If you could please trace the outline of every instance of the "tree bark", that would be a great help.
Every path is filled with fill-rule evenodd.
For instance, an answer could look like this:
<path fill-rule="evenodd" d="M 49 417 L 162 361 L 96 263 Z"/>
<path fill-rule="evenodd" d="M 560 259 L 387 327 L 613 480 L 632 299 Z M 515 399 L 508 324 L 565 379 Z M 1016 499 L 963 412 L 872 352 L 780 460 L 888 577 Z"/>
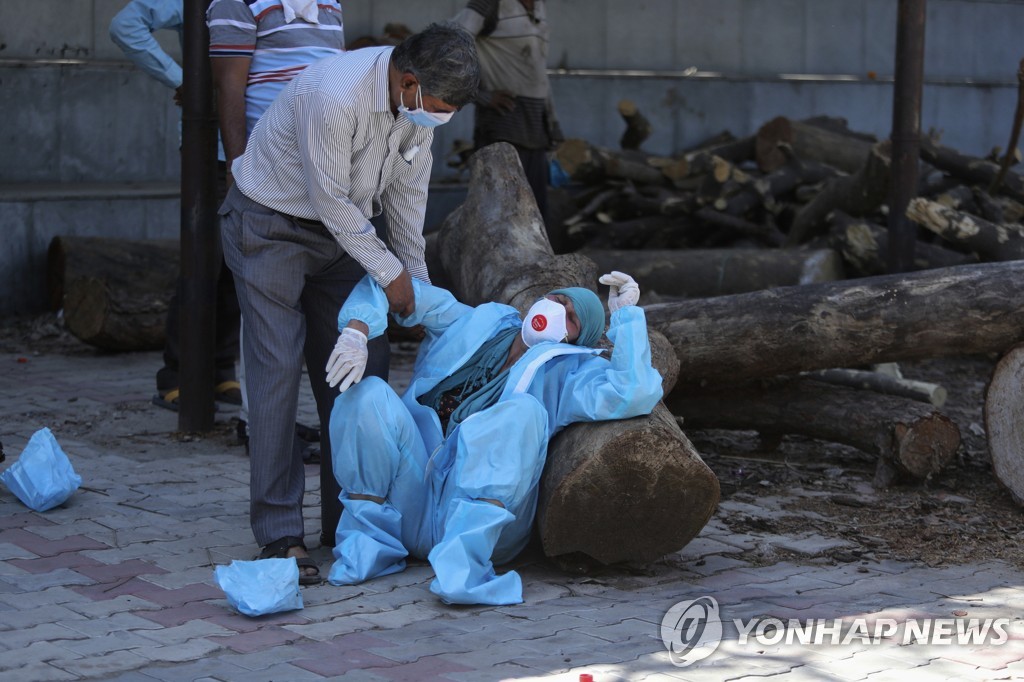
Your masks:
<path fill-rule="evenodd" d="M 687 428 L 703 428 L 756 430 L 770 436 L 797 434 L 848 445 L 879 456 L 885 466 L 892 466 L 907 477 L 919 480 L 929 477 L 954 461 L 960 441 L 959 429 L 954 422 L 931 406 L 917 401 L 843 386 L 828 385 L 809 379 L 793 379 L 762 385 L 753 385 L 725 390 L 695 391 L 675 391 L 666 402 L 673 413 L 682 417 Z"/>
<path fill-rule="evenodd" d="M 737 295 L 646 306 L 649 325 L 663 332 L 674 346 L 680 360 L 680 381 L 690 385 L 739 384 L 756 378 L 821 369 L 858 366 L 885 362 L 989 352 L 1001 352 L 1024 339 L 1024 261 L 993 264 L 968 265 L 913 273 L 781 288 Z"/>
<path fill-rule="evenodd" d="M 953 149 L 942 146 L 927 138 L 922 138 L 920 149 L 922 159 L 939 169 L 956 176 L 968 184 L 989 187 L 999 174 L 999 165 L 990 161 L 964 155 Z M 1008 171 L 998 189 L 998 193 L 1004 194 L 1020 202 L 1024 202 L 1024 177 L 1012 171 Z"/>
<path fill-rule="evenodd" d="M 651 415 L 624 421 L 576 424 L 558 434 L 549 445 L 547 464 L 543 475 L 536 523 L 547 556 L 582 553 L 604 563 L 650 559 L 681 548 L 700 531 L 712 514 L 719 497 L 718 480 L 661 405 Z M 597 274 L 593 262 L 580 255 L 553 256 L 535 204 L 512 147 L 501 142 L 478 151 L 470 160 L 471 178 L 465 203 L 448 217 L 441 228 L 439 245 L 443 263 L 457 296 L 469 305 L 493 300 L 507 303 L 523 310 L 552 288 L 571 285 L 593 287 Z"/>
<path fill-rule="evenodd" d="M 976 216 L 949 208 L 939 203 L 920 198 L 911 201 L 907 209 L 907 217 L 950 242 L 974 251 L 985 261 L 1010 261 L 1024 258 L 1024 226 L 1017 224 L 994 224 Z"/>
<path fill-rule="evenodd" d="M 878 208 L 886 199 L 889 182 L 891 161 L 887 143 L 880 143 L 873 146 L 859 170 L 852 175 L 838 177 L 827 182 L 815 198 L 798 211 L 790 228 L 788 241 L 790 245 L 798 244 L 823 231 L 827 226 L 826 217 L 833 211 L 838 210 L 855 215 L 862 215 Z"/>
<path fill-rule="evenodd" d="M 661 295 L 693 298 L 726 295 L 793 285 L 842 279 L 842 269 L 838 254 L 831 250 L 761 249 L 687 249 L 683 250 L 583 250 L 583 254 L 592 259 L 601 271 L 619 270 L 631 274 L 637 281 L 643 291 L 656 292 Z"/>
<path fill-rule="evenodd" d="M 778 117 L 766 123 L 759 130 L 756 137 L 756 150 L 758 166 L 764 172 L 772 172 L 786 163 L 786 157 L 778 148 L 780 144 L 788 144 L 798 158 L 824 163 L 847 173 L 855 173 L 861 168 L 872 147 L 872 142 L 859 135 L 840 132 L 833 126 L 825 127 L 782 117 Z"/>
<path fill-rule="evenodd" d="M 840 211 L 835 211 L 829 215 L 829 221 L 832 226 L 830 237 L 831 247 L 843 254 L 843 259 L 851 275 L 862 276 L 880 275 L 887 273 L 888 253 L 888 230 L 863 218 L 855 218 Z M 914 270 L 922 270 L 954 266 L 977 262 L 976 256 L 959 252 L 934 244 L 919 241 L 916 245 L 914 260 L 912 264 Z"/>
<path fill-rule="evenodd" d="M 118 351 L 158 350 L 164 346 L 168 304 L 175 290 L 179 269 L 180 251 L 175 240 L 130 240 L 95 237 L 58 236 L 51 241 L 48 254 L 48 274 L 51 304 L 63 308 L 66 327 L 71 333 L 84 342 L 105 350 Z"/>
<path fill-rule="evenodd" d="M 985 395 L 984 415 L 988 445 L 995 477 L 1011 494 L 1017 504 L 1024 507 L 1024 428 L 1024 395 L 1021 390 L 1024 385 L 1024 345 L 1017 345 L 1008 351 L 996 365 Z"/>

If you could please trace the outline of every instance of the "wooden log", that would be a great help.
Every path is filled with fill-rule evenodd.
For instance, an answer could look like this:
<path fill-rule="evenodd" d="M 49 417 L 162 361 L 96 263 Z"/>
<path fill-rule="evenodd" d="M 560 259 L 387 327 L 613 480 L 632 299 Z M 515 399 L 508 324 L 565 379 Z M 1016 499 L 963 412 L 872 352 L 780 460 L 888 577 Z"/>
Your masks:
<path fill-rule="evenodd" d="M 731 134 L 726 132 L 707 140 L 696 147 L 685 151 L 682 157 L 692 166 L 700 166 L 699 158 L 704 157 L 716 156 L 735 163 L 752 160 L 755 158 L 756 139 L 753 135 L 735 140 Z"/>
<path fill-rule="evenodd" d="M 834 368 L 803 374 L 807 378 L 827 383 L 873 391 L 884 394 L 928 403 L 940 409 L 947 399 L 947 391 L 942 386 L 929 382 L 908 379 L 885 372 L 840 368 Z"/>
<path fill-rule="evenodd" d="M 792 120 L 781 116 L 764 123 L 756 135 L 756 152 L 758 167 L 764 172 L 772 172 L 786 163 L 786 156 L 779 151 L 779 144 L 789 145 L 797 157 L 827 164 L 847 173 L 854 173 L 858 171 L 869 153 L 873 143 L 859 135 L 840 132 L 839 127 L 832 125 L 826 126 Z"/>
<path fill-rule="evenodd" d="M 919 197 L 910 201 L 905 214 L 912 220 L 938 235 L 949 242 L 977 252 L 983 261 L 1009 261 L 1024 258 L 1024 226 L 1017 224 L 994 224 L 974 215 L 948 208 L 937 202 Z"/>
<path fill-rule="evenodd" d="M 661 296 L 686 297 L 711 297 L 792 285 L 841 279 L 843 275 L 839 255 L 832 250 L 760 249 L 711 249 L 647 250 L 585 250 L 581 252 L 596 263 L 600 271 L 620 270 L 633 275 L 643 291 L 657 292 Z"/>
<path fill-rule="evenodd" d="M 693 220 L 687 216 L 652 215 L 645 217 L 608 223 L 583 223 L 572 226 L 568 231 L 570 238 L 582 248 L 602 249 L 686 248 L 700 243 L 711 231 L 698 221 Z"/>
<path fill-rule="evenodd" d="M 768 246 L 776 247 L 784 245 L 785 235 L 773 224 L 765 222 L 755 223 L 725 212 L 721 212 L 710 207 L 704 207 L 695 212 L 694 216 L 700 220 L 731 233 L 741 236 L 752 238 Z"/>
<path fill-rule="evenodd" d="M 930 164 L 957 177 L 968 184 L 989 187 L 994 181 L 999 173 L 999 165 L 990 161 L 965 155 L 953 149 L 940 145 L 930 138 L 922 137 L 920 148 L 921 158 Z M 1024 202 L 1024 176 L 1009 170 L 1005 175 L 999 188 L 999 192 L 1011 197 L 1017 201 Z"/>
<path fill-rule="evenodd" d="M 681 548 L 695 536 L 710 518 L 719 498 L 718 480 L 661 405 L 651 415 L 624 421 L 576 424 L 560 433 L 550 443 L 546 468 L 543 475 L 536 524 L 547 556 L 581 553 L 603 563 L 650 559 Z M 465 203 L 450 215 L 442 224 L 439 245 L 445 270 L 452 281 L 454 293 L 466 303 L 500 300 L 523 310 L 552 288 L 570 285 L 594 287 L 598 273 L 592 261 L 578 254 L 554 256 L 544 233 L 539 213 L 512 146 L 501 143 L 482 148 L 470 159 L 471 178 Z"/>
<path fill-rule="evenodd" d="M 65 323 L 69 331 L 80 340 L 104 350 L 119 351 L 159 350 L 164 346 L 168 304 L 175 290 L 179 270 L 180 250 L 175 240 L 132 240 L 95 237 L 57 236 L 51 241 L 48 252 L 48 275 L 51 303 L 63 307 Z"/>
<path fill-rule="evenodd" d="M 836 367 L 855 367 L 885 362 L 1002 351 L 1024 339 L 1024 261 L 959 266 L 913 273 L 781 288 L 750 293 L 645 306 L 649 325 L 663 332 L 673 344 L 680 359 L 680 381 L 690 385 L 743 383 L 756 378 Z"/>
<path fill-rule="evenodd" d="M 728 198 L 722 198 L 714 203 L 714 209 L 730 215 L 739 216 L 759 206 L 773 207 L 779 198 L 792 192 L 801 185 L 816 184 L 837 176 L 836 171 L 822 164 L 791 157 L 787 163 L 767 175 L 755 179 L 738 193 Z"/>
<path fill-rule="evenodd" d="M 620 422 L 601 422 L 573 424 L 557 435 L 549 448 L 548 462 L 542 480 L 537 512 L 538 527 L 546 555 L 553 556 L 581 553 L 607 565 L 624 561 L 649 561 L 682 548 L 701 531 L 719 501 L 719 484 L 676 423 L 675 419 L 660 402 L 651 415 Z"/>
<path fill-rule="evenodd" d="M 673 413 L 682 417 L 687 428 L 706 428 L 756 430 L 770 436 L 797 434 L 848 445 L 879 456 L 884 471 L 891 466 L 907 477 L 917 480 L 926 479 L 954 461 L 960 442 L 960 432 L 955 423 L 932 406 L 913 400 L 842 386 L 828 385 L 808 379 L 791 379 L 722 390 L 698 391 L 675 390 L 666 403 Z"/>
<path fill-rule="evenodd" d="M 827 214 L 837 210 L 856 215 L 863 215 L 876 209 L 886 200 L 889 183 L 891 160 L 887 142 L 873 145 L 859 170 L 852 175 L 838 177 L 828 181 L 813 200 L 798 211 L 790 228 L 787 243 L 791 245 L 799 244 L 827 230 Z"/>
<path fill-rule="evenodd" d="M 686 159 L 652 155 L 633 149 L 611 150 L 593 145 L 586 141 L 578 139 L 568 139 L 561 143 L 555 152 L 555 157 L 564 171 L 575 181 L 593 184 L 607 179 L 628 181 L 641 185 L 654 185 L 679 184 L 684 181 L 689 173 L 689 166 Z"/>
<path fill-rule="evenodd" d="M 849 275 L 862 276 L 885 275 L 888 271 L 888 230 L 864 218 L 855 218 L 840 211 L 835 211 L 827 217 L 831 226 L 829 245 L 841 253 Z M 916 245 L 914 259 L 911 265 L 913 270 L 933 269 L 977 262 L 977 256 L 956 251 L 938 245 L 919 241 Z"/>
<path fill-rule="evenodd" d="M 1017 504 L 1024 507 L 1024 467 L 1021 462 L 1024 457 L 1024 400 L 1021 395 L 1024 384 L 1024 345 L 1017 345 L 1006 352 L 996 365 L 985 394 L 984 417 L 989 452 L 995 477 L 1011 494 Z"/>

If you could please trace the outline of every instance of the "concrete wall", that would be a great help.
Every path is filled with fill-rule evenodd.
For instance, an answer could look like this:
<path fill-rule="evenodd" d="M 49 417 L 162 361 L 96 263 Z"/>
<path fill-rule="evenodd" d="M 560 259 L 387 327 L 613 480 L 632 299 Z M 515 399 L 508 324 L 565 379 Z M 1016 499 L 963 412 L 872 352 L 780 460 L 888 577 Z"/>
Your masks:
<path fill-rule="evenodd" d="M 622 97 L 635 100 L 656 128 L 645 148 L 658 154 L 679 151 L 723 130 L 746 135 L 775 115 L 847 117 L 851 127 L 885 137 L 890 126 L 897 0 L 548 0 L 552 37 L 550 64 L 556 102 L 565 134 L 614 147 L 623 128 L 614 106 Z M 108 24 L 125 0 L 0 0 L 0 229 L 12 246 L 0 258 L 0 313 L 37 311 L 45 299 L 36 270 L 42 248 L 54 234 L 99 233 L 117 236 L 175 236 L 179 213 L 173 197 L 132 195 L 139 184 L 165 187 L 178 181 L 178 108 L 173 105 L 170 91 L 127 64 L 108 36 Z M 1024 3 L 1001 0 L 933 0 L 929 2 L 923 127 L 943 130 L 945 142 L 967 153 L 980 154 L 1005 143 L 1014 107 Z M 380 32 L 387 22 L 401 21 L 415 30 L 456 13 L 465 0 L 344 0 L 347 40 Z M 444 160 L 455 139 L 471 139 L 471 107 L 437 132 L 434 147 L 436 181 L 458 180 Z M 156 35 L 172 57 L 181 55 L 176 35 L 165 31 Z M 72 186 L 89 184 L 87 193 Z"/>

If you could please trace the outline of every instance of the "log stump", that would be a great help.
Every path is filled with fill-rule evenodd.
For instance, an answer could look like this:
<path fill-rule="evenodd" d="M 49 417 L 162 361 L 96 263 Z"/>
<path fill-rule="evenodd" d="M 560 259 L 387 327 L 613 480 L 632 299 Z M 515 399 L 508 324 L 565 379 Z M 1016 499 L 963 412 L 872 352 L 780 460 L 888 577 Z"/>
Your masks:
<path fill-rule="evenodd" d="M 1024 407 L 1021 390 L 1024 385 L 1024 344 L 1014 347 L 1004 355 L 996 365 L 985 396 L 984 415 L 989 451 L 995 477 L 1010 493 L 1017 504 L 1024 507 Z"/>
<path fill-rule="evenodd" d="M 99 237 L 57 236 L 51 242 L 48 254 L 48 275 L 51 305 L 63 307 L 66 326 L 71 333 L 84 342 L 105 350 L 116 351 L 159 350 L 164 346 L 168 305 L 174 292 L 179 270 L 180 251 L 176 240 L 130 240 Z"/>

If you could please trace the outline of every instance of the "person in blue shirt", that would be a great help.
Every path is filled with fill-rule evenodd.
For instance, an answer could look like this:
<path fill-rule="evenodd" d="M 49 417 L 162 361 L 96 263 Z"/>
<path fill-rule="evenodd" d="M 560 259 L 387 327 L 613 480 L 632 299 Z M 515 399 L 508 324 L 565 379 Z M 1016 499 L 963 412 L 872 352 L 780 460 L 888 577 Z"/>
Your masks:
<path fill-rule="evenodd" d="M 522 582 L 516 571 L 498 575 L 493 566 L 511 560 L 528 542 L 549 440 L 572 422 L 621 419 L 650 413 L 662 395 L 661 378 L 652 365 L 644 311 L 636 305 L 640 292 L 632 277 L 615 271 L 599 279 L 612 287 L 609 294 L 611 357 L 594 347 L 604 332 L 604 309 L 594 292 L 578 287 L 555 290 L 535 303 L 523 319 L 512 306 L 489 302 L 474 308 L 458 302 L 449 291 L 414 280 L 415 312 L 394 318 L 402 326 L 422 325 L 427 333 L 417 357 L 410 386 L 401 397 L 379 378 L 362 379 L 367 340 L 385 333 L 389 305 L 382 289 L 369 276 L 360 281 L 338 314 L 341 334 L 327 367 L 328 383 L 341 386 L 330 421 L 334 472 L 341 486 L 344 509 L 338 529 L 329 583 L 343 586 L 404 570 L 407 555 L 428 559 L 436 574 L 429 588 L 445 602 L 459 604 L 514 604 L 522 601 Z"/>
<path fill-rule="evenodd" d="M 158 30 L 175 31 L 182 40 L 184 24 L 182 0 L 131 0 L 113 17 L 109 29 L 111 39 L 137 67 L 174 91 L 173 97 L 176 104 L 181 105 L 182 69 L 162 48 L 152 34 Z M 215 398 L 219 401 L 234 404 L 242 404 L 241 387 L 236 377 L 235 363 L 238 356 L 240 313 L 232 274 L 223 264 L 219 267 L 216 294 Z M 181 283 L 179 279 L 178 288 L 169 301 L 166 325 L 166 338 L 163 356 L 164 364 L 156 374 L 157 394 L 153 400 L 154 404 L 176 410 L 179 402 L 180 328 L 180 297 Z M 225 189 L 224 149 L 218 145 L 220 164 L 218 196 L 223 197 Z"/>

